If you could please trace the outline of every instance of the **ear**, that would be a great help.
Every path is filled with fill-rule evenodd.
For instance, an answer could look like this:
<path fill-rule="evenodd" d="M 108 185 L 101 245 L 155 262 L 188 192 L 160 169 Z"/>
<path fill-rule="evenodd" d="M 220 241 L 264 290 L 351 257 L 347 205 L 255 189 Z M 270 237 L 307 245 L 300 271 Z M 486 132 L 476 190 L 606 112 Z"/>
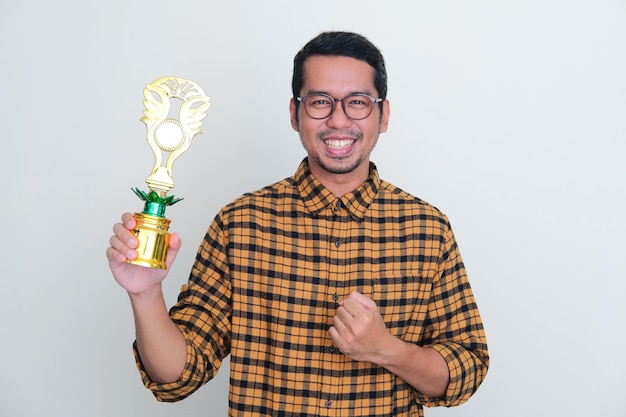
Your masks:
<path fill-rule="evenodd" d="M 294 98 L 291 98 L 289 106 L 290 115 L 291 123 L 292 128 L 297 132 L 299 132 L 299 127 L 298 118 L 295 100 Z"/>
<path fill-rule="evenodd" d="M 387 131 L 390 114 L 390 105 L 389 100 L 385 99 L 382 104 L 382 114 L 381 116 L 379 129 L 379 133 L 383 133 Z"/>

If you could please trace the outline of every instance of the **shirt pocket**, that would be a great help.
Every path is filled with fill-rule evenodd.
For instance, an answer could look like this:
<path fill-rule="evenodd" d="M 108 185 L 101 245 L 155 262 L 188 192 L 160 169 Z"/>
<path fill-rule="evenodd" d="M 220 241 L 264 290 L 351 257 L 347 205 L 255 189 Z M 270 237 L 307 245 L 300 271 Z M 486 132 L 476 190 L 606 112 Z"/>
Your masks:
<path fill-rule="evenodd" d="M 391 334 L 404 340 L 416 342 L 420 339 L 427 316 L 428 308 L 432 285 L 428 279 L 422 277 L 394 271 L 390 273 L 382 273 L 378 278 L 373 280 L 373 291 L 372 298 L 376 303 L 386 325 Z"/>

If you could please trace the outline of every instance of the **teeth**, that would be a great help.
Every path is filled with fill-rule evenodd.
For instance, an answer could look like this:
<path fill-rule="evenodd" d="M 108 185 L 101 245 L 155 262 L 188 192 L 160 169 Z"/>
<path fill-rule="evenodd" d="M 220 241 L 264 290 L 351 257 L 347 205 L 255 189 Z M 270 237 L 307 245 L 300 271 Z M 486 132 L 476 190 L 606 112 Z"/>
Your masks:
<path fill-rule="evenodd" d="M 352 140 L 326 140 L 325 143 L 328 147 L 335 149 L 345 148 L 346 147 L 350 146 L 353 142 Z"/>

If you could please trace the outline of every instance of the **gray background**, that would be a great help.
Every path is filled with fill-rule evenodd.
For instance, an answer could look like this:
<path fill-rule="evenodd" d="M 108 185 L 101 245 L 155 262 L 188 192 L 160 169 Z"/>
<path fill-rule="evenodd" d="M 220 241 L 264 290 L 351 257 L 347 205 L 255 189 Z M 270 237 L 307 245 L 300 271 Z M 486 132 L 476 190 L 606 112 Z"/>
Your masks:
<path fill-rule="evenodd" d="M 143 206 L 129 188 L 142 186 L 154 159 L 145 141 L 145 126 L 140 122 L 144 85 L 166 74 L 195 80 L 213 100 L 202 133 L 174 166 L 175 195 L 186 199 L 166 212 L 185 244 L 165 286 L 168 305 L 173 303 L 191 265 L 198 244 L 217 210 L 241 194 L 292 174 L 305 153 L 290 126 L 288 108 L 293 54 L 321 30 L 342 29 L 362 32 L 381 48 L 387 59 L 392 114 L 389 131 L 382 136 L 373 155 L 383 178 L 436 205 L 451 218 L 483 316 L 493 361 L 487 380 L 470 402 L 460 408 L 426 410 L 428 416 L 625 416 L 626 408 L 621 399 L 625 390 L 625 254 L 626 4 L 623 0 L 433 1 L 162 1 L 0 1 L 0 92 L 2 207 L 2 239 L 0 283 L 0 415 L 5 416 L 226 416 L 228 363 L 216 379 L 181 404 L 158 404 L 141 384 L 130 350 L 134 332 L 128 297 L 111 278 L 104 255 L 112 225 L 123 211 L 139 211 Z"/>

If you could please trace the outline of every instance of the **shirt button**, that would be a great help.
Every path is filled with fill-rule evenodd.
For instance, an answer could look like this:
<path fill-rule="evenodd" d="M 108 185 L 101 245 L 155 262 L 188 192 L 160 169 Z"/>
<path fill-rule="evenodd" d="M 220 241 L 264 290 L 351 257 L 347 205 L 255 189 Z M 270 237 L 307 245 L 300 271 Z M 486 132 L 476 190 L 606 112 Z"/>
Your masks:
<path fill-rule="evenodd" d="M 334 301 L 338 301 L 339 297 L 338 294 L 333 294 L 333 295 L 332 297 Z"/>
<path fill-rule="evenodd" d="M 329 349 L 330 353 L 335 353 L 336 350 L 334 346 L 331 346 Z"/>
<path fill-rule="evenodd" d="M 332 402 L 329 400 L 325 402 L 325 406 L 328 408 L 330 408 L 332 406 Z"/>
<path fill-rule="evenodd" d="M 338 240 L 335 242 L 335 245 L 338 249 L 341 245 L 341 242 L 342 241 Z"/>

